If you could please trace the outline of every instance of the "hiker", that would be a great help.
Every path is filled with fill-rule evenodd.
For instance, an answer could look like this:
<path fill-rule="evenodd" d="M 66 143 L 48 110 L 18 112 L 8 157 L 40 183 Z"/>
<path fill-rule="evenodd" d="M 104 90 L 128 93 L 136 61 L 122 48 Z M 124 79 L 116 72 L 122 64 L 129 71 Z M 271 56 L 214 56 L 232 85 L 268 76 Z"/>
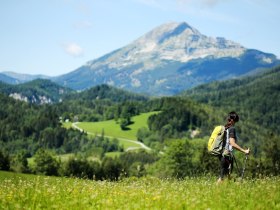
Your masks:
<path fill-rule="evenodd" d="M 223 180 L 226 176 L 229 178 L 231 172 L 233 167 L 233 158 L 234 158 L 232 153 L 234 148 L 246 154 L 247 156 L 250 152 L 250 149 L 244 149 L 237 144 L 236 142 L 237 140 L 235 126 L 234 128 L 235 123 L 239 121 L 239 117 L 237 113 L 235 112 L 230 112 L 228 115 L 227 120 L 227 124 L 225 125 L 226 133 L 226 141 L 224 149 L 222 154 L 218 156 L 220 161 L 221 170 L 220 172 L 220 176 L 218 180 L 218 183 L 222 182 Z"/>

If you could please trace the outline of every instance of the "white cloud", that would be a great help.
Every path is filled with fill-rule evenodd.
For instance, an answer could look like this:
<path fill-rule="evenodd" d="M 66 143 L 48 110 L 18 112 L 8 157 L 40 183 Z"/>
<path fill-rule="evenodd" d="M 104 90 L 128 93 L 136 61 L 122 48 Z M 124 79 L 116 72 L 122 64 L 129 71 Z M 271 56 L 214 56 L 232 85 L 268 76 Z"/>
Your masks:
<path fill-rule="evenodd" d="M 78 57 L 82 56 L 84 52 L 82 48 L 77 44 L 73 42 L 71 43 L 63 44 L 63 48 L 67 54 L 68 54 L 74 57 Z"/>

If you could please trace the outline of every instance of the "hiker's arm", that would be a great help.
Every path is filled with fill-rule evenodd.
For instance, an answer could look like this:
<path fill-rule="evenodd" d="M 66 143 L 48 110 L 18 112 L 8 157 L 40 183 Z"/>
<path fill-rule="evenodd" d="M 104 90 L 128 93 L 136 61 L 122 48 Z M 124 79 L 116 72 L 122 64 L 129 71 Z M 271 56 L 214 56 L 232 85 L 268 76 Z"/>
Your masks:
<path fill-rule="evenodd" d="M 230 145 L 236 149 L 246 154 L 249 154 L 250 151 L 249 148 L 246 150 L 245 150 L 242 148 L 237 144 L 236 143 L 234 138 L 230 138 Z"/>

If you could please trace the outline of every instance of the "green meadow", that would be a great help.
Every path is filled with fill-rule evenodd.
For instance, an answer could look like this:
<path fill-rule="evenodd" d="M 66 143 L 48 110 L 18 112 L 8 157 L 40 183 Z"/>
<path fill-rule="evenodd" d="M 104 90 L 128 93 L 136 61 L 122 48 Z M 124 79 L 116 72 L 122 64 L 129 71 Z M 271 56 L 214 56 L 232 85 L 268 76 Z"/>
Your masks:
<path fill-rule="evenodd" d="M 48 177 L 13 173 L 0 171 L 0 209 L 57 209 L 61 210 L 65 209 L 101 209 L 122 209 L 126 210 L 135 209 L 168 209 L 172 210 L 189 209 L 218 209 L 280 209 L 280 181 L 279 177 L 274 177 L 252 180 L 245 180 L 242 182 L 226 182 L 220 185 L 216 185 L 214 177 L 188 178 L 182 180 L 170 179 L 163 180 L 151 177 L 124 179 L 116 182 L 83 180 L 81 179 Z"/>
<path fill-rule="evenodd" d="M 133 123 L 128 126 L 126 130 L 122 130 L 119 123 L 118 122 L 114 120 L 110 120 L 98 122 L 80 122 L 76 123 L 76 126 L 86 132 L 90 135 L 102 135 L 102 134 L 106 137 L 111 139 L 116 138 L 118 139 L 120 143 L 124 148 L 125 150 L 129 148 L 141 148 L 141 147 L 137 141 L 137 132 L 139 128 L 148 127 L 147 125 L 147 121 L 150 115 L 156 114 L 159 112 L 150 112 L 148 113 L 143 113 L 139 115 L 133 117 L 132 120 Z M 74 127 L 72 123 L 69 122 L 62 125 L 66 128 Z"/>
<path fill-rule="evenodd" d="M 90 133 L 93 134 L 102 134 L 104 131 L 104 135 L 119 138 L 123 138 L 127 139 L 136 140 L 136 136 L 138 129 L 143 127 L 147 127 L 147 123 L 148 117 L 154 114 L 159 113 L 157 112 L 150 112 L 148 113 L 143 113 L 139 115 L 133 117 L 132 120 L 133 123 L 127 127 L 129 129 L 125 130 L 122 130 L 119 123 L 114 120 L 103 121 L 99 122 L 81 122 L 77 124 L 77 126 L 85 131 Z"/>

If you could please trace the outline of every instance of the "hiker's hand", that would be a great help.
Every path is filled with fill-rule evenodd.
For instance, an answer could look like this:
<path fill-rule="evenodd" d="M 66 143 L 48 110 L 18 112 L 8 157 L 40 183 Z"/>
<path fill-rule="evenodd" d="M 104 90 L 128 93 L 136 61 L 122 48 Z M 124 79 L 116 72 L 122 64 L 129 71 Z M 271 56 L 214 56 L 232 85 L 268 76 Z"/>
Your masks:
<path fill-rule="evenodd" d="M 248 149 L 247 149 L 243 152 L 247 155 L 249 155 L 250 151 L 249 147 Z"/>

